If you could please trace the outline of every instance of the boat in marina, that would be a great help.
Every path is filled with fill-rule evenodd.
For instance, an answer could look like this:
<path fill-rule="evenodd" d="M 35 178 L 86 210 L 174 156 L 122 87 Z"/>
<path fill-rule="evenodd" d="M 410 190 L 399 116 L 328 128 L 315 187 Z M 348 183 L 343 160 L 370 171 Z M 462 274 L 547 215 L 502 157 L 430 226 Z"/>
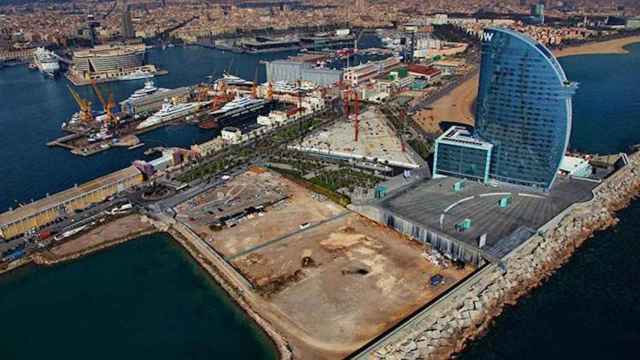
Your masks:
<path fill-rule="evenodd" d="M 36 69 L 40 71 L 43 74 L 50 77 L 54 77 L 60 69 L 59 60 L 53 52 L 41 47 L 37 47 L 33 54 L 33 63 Z"/>
<path fill-rule="evenodd" d="M 143 68 L 139 68 L 127 74 L 119 77 L 119 80 L 135 80 L 152 78 L 155 76 L 153 73 L 146 71 L 143 70 Z"/>
<path fill-rule="evenodd" d="M 137 127 L 137 129 L 142 129 L 160 124 L 193 114 L 198 111 L 201 107 L 205 106 L 208 102 L 194 102 L 174 104 L 165 99 L 161 109 L 142 122 Z"/>
<path fill-rule="evenodd" d="M 240 96 L 227 103 L 219 109 L 213 111 L 209 114 L 217 118 L 222 118 L 235 117 L 239 116 L 256 111 L 263 108 L 267 102 L 262 99 L 257 99 L 247 96 Z"/>
<path fill-rule="evenodd" d="M 131 96 L 124 101 L 128 102 L 141 99 L 145 97 L 156 93 L 168 91 L 170 89 L 163 88 L 159 88 L 155 86 L 153 80 L 148 80 L 144 82 L 144 87 L 135 91 Z"/>

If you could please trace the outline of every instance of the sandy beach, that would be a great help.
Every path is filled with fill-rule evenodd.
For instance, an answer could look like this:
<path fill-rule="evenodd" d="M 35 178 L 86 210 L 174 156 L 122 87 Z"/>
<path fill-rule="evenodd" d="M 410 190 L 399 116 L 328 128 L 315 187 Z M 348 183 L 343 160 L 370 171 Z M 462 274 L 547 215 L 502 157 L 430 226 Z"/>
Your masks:
<path fill-rule="evenodd" d="M 631 44 L 640 42 L 640 35 L 606 41 L 589 43 L 583 45 L 565 48 L 561 50 L 554 51 L 554 55 L 557 57 L 592 54 L 626 54 L 629 52 L 624 47 Z"/>
<path fill-rule="evenodd" d="M 432 133 L 438 132 L 440 122 L 457 122 L 472 125 L 474 124 L 473 107 L 477 95 L 477 91 L 479 76 L 477 75 L 462 83 L 449 94 L 439 99 L 431 105 L 434 110 L 424 110 L 418 113 L 415 119 L 425 131 Z M 624 47 L 631 44 L 640 42 L 640 36 L 629 37 L 599 42 L 595 42 L 554 51 L 554 56 L 559 57 L 593 54 L 625 54 L 629 52 Z"/>

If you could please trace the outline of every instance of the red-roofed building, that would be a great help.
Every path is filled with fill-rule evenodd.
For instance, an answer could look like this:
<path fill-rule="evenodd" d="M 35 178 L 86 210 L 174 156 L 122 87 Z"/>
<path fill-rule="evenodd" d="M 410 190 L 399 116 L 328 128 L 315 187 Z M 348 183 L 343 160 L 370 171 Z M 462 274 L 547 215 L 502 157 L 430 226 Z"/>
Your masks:
<path fill-rule="evenodd" d="M 411 64 L 407 67 L 409 75 L 411 75 L 417 79 L 423 79 L 428 81 L 432 81 L 442 75 L 442 71 L 432 66 L 423 65 L 417 64 Z"/>

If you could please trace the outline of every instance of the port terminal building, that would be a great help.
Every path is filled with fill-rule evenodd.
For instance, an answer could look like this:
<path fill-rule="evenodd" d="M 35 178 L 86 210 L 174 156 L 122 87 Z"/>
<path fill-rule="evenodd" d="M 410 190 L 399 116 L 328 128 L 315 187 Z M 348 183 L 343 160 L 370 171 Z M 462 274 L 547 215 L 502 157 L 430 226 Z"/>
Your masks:
<path fill-rule="evenodd" d="M 73 215 L 75 211 L 85 209 L 93 205 L 104 201 L 115 194 L 140 184 L 144 181 L 143 174 L 134 167 L 132 166 L 123 169 L 52 195 L 46 197 L 39 200 L 19 207 L 0 214 L 0 238 L 7 240 L 20 236 L 30 231 L 35 230 L 68 216 Z"/>
<path fill-rule="evenodd" d="M 73 53 L 72 62 L 69 71 L 69 79 L 73 82 L 79 84 L 85 84 L 90 81 L 95 80 L 99 82 L 116 79 L 120 77 L 128 75 L 135 71 L 141 71 L 153 74 L 158 71 L 154 65 L 145 65 L 145 44 L 119 45 L 109 44 L 111 45 L 100 45 L 93 48 L 78 50 Z"/>
<path fill-rule="evenodd" d="M 324 68 L 318 68 L 307 62 L 287 60 L 277 60 L 266 63 L 267 81 L 271 83 L 282 82 L 295 83 L 300 80 L 312 82 L 317 85 L 322 86 L 329 86 L 334 84 L 342 79 L 343 72 L 340 70 Z"/>

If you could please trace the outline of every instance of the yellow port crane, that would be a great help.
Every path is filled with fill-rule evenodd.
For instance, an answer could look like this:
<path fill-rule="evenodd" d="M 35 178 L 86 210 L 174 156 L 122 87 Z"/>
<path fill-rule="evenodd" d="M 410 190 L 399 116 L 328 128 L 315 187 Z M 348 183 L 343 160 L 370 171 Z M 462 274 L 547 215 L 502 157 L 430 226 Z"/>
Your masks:
<path fill-rule="evenodd" d="M 91 102 L 80 97 L 80 96 L 71 86 L 67 85 L 68 88 L 72 96 L 78 105 L 80 110 L 79 113 L 81 122 L 87 124 L 91 123 L 94 120 L 92 112 L 92 106 Z"/>
<path fill-rule="evenodd" d="M 99 100 L 103 106 L 104 111 L 106 116 L 105 123 L 110 126 L 114 127 L 118 125 L 118 119 L 113 115 L 112 111 L 115 107 L 115 102 L 113 98 L 113 94 L 111 92 L 107 101 L 106 102 L 100 91 L 95 80 L 92 80 L 91 84 L 94 91 Z"/>
<path fill-rule="evenodd" d="M 271 82 L 268 83 L 267 94 L 267 99 L 270 103 L 273 99 L 273 87 Z"/>
<path fill-rule="evenodd" d="M 258 71 L 258 67 L 256 67 L 255 72 L 254 79 L 251 90 L 251 96 L 255 99 L 257 99 L 258 96 L 257 91 L 257 85 Z"/>

